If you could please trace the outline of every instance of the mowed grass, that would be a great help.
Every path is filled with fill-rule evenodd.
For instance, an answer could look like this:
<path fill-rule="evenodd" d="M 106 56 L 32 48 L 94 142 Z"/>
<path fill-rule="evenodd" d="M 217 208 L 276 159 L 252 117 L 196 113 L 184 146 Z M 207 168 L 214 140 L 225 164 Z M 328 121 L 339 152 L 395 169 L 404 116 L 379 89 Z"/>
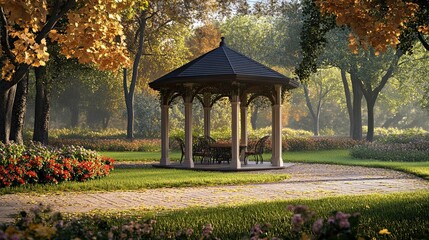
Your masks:
<path fill-rule="evenodd" d="M 214 228 L 213 234 L 221 239 L 239 239 L 248 238 L 251 227 L 257 223 L 269 223 L 273 226 L 270 231 L 273 235 L 288 239 L 287 235 L 291 232 L 291 213 L 286 210 L 288 205 L 307 205 L 316 213 L 316 217 L 326 219 L 335 211 L 340 211 L 348 213 L 360 213 L 360 228 L 359 233 L 367 239 L 429 239 L 429 219 L 427 214 L 429 210 L 429 191 L 406 193 L 398 193 L 383 195 L 374 194 L 370 195 L 334 197 L 312 200 L 304 200 L 300 199 L 284 201 L 266 202 L 246 205 L 224 206 L 213 208 L 189 208 L 181 210 L 152 212 L 143 210 L 135 210 L 128 212 L 114 212 L 106 214 L 102 217 L 116 224 L 127 222 L 137 219 L 157 219 L 154 231 L 158 232 L 167 232 L 191 228 L 199 233 L 206 223 L 212 224 Z M 385 227 L 392 233 L 387 238 L 377 233 Z"/>
<path fill-rule="evenodd" d="M 0 194 L 17 193 L 24 193 L 28 192 L 37 193 L 75 192 L 94 191 L 118 191 L 139 190 L 159 188 L 188 187 L 202 186 L 235 185 L 254 183 L 278 182 L 289 178 L 288 174 L 267 174 L 241 173 L 229 173 L 185 170 L 169 169 L 147 168 L 134 168 L 130 169 L 115 169 L 109 176 L 99 179 L 92 180 L 85 182 L 65 182 L 57 185 L 51 184 L 44 185 L 40 184 L 25 185 L 17 187 L 0 188 Z"/>
<path fill-rule="evenodd" d="M 283 158 L 284 162 L 322 163 L 332 164 L 351 165 L 373 167 L 388 168 L 413 174 L 429 180 L 429 162 L 389 162 L 367 159 L 357 159 L 350 156 L 348 150 L 328 150 L 326 151 L 315 151 L 293 152 L 283 152 Z M 155 162 L 159 161 L 160 157 L 160 152 L 100 152 L 101 155 L 113 158 L 114 159 L 119 162 L 128 161 Z M 173 161 L 180 159 L 180 152 L 171 152 L 170 156 Z M 271 154 L 264 154 L 264 159 L 270 159 Z"/>
<path fill-rule="evenodd" d="M 331 150 L 327 151 L 320 151 L 298 152 L 287 152 L 283 153 L 283 158 L 284 162 L 293 162 L 316 163 L 338 164 L 345 165 L 353 165 L 371 167 L 376 167 L 392 169 L 405 172 L 410 173 L 429 180 L 429 162 L 390 162 L 367 159 L 357 159 L 350 156 L 348 150 Z"/>

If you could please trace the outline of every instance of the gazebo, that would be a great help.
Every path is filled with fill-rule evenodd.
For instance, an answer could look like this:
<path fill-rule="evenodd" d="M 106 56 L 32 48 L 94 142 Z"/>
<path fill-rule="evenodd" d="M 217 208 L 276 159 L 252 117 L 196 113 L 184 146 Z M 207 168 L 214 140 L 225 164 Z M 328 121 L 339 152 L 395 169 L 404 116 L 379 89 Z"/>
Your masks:
<path fill-rule="evenodd" d="M 231 139 L 231 160 L 228 168 L 232 170 L 241 169 L 240 152 L 240 145 L 247 145 L 247 128 L 246 119 L 248 106 L 256 97 L 263 96 L 267 97 L 272 104 L 272 156 L 271 163 L 273 167 L 283 167 L 282 152 L 282 141 L 281 106 L 285 91 L 298 87 L 299 83 L 255 61 L 228 47 L 222 37 L 219 47 L 197 58 L 169 73 L 149 83 L 150 87 L 160 92 L 161 98 L 161 153 L 160 166 L 170 166 L 169 151 L 169 107 L 176 98 L 183 98 L 185 110 L 185 153 L 183 167 L 188 168 L 194 168 L 192 145 L 192 103 L 197 98 L 203 106 L 204 112 L 204 136 L 210 136 L 210 114 L 213 104 L 223 97 L 228 97 L 231 103 L 232 115 L 231 130 L 232 134 Z M 241 133 L 239 137 L 239 121 L 241 121 Z"/>

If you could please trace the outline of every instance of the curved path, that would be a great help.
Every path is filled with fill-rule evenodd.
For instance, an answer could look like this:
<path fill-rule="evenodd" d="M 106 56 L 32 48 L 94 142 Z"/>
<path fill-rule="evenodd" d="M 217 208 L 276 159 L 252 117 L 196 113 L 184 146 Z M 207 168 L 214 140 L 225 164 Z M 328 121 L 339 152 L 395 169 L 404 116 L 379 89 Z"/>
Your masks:
<path fill-rule="evenodd" d="M 255 174 L 278 173 L 286 173 L 291 174 L 292 178 L 281 182 L 262 184 L 255 184 L 235 186 L 203 187 L 179 188 L 153 189 L 138 191 L 128 191 L 85 193 L 69 193 L 38 195 L 32 194 L 12 194 L 0 196 L 0 222 L 11 221 L 13 215 L 24 209 L 29 209 L 39 203 L 50 205 L 55 211 L 68 212 L 87 212 L 93 210 L 103 210 L 154 209 L 173 209 L 194 206 L 207 207 L 228 204 L 247 203 L 259 201 L 281 200 L 299 198 L 320 198 L 329 196 L 377 193 L 406 192 L 421 190 L 429 190 L 429 182 L 411 175 L 396 171 L 377 168 L 316 164 L 292 164 L 285 169 L 255 172 Z"/>

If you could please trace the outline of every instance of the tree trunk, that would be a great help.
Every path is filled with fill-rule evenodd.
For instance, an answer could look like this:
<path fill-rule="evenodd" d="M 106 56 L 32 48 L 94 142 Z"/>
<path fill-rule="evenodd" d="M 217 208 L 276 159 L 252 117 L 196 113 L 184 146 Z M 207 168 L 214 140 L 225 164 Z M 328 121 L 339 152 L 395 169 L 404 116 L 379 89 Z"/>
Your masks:
<path fill-rule="evenodd" d="M 353 107 L 352 134 L 352 139 L 357 140 L 362 140 L 362 104 L 362 100 L 363 94 L 360 85 L 358 77 L 353 73 L 351 73 L 352 88 L 353 96 Z"/>
<path fill-rule="evenodd" d="M 402 121 L 403 115 L 399 113 L 396 113 L 393 117 L 389 118 L 383 123 L 382 128 L 388 128 L 392 127 L 392 125 L 396 123 L 397 124 L 401 119 Z"/>
<path fill-rule="evenodd" d="M 319 120 L 318 122 L 319 116 L 321 114 L 317 113 L 317 114 L 315 113 L 312 105 L 310 99 L 308 89 L 306 85 L 303 85 L 304 93 L 306 101 L 307 108 L 309 109 L 310 114 L 312 118 L 313 126 L 313 132 L 314 136 L 318 136 L 319 134 Z"/>
<path fill-rule="evenodd" d="M 393 74 L 398 64 L 398 62 L 403 53 L 401 49 L 397 49 L 394 58 L 391 63 L 389 68 L 386 72 L 382 77 L 380 83 L 373 90 L 373 86 L 371 85 L 371 81 L 367 81 L 365 82 L 359 81 L 360 88 L 367 102 L 368 120 L 368 130 L 366 139 L 369 141 L 373 141 L 374 133 L 374 107 L 379 94 L 384 87 L 387 83 L 387 82 Z M 371 55 L 376 55 L 372 50 Z"/>
<path fill-rule="evenodd" d="M 0 89 L 0 109 L 1 113 L 0 118 L 0 141 L 6 144 L 9 143 L 10 135 L 11 124 L 13 108 L 15 97 L 16 89 L 16 85 L 14 85 L 6 90 Z"/>
<path fill-rule="evenodd" d="M 47 77 L 46 71 L 46 67 L 40 67 L 36 68 L 35 67 L 36 85 L 35 113 L 34 129 L 33 136 L 33 140 L 41 143 L 45 145 L 48 144 L 48 136 L 50 108 L 50 94 L 49 83 Z"/>
<path fill-rule="evenodd" d="M 102 127 L 103 129 L 107 129 L 110 121 L 110 117 L 111 116 L 107 115 L 103 117 L 102 122 Z"/>
<path fill-rule="evenodd" d="M 351 94 L 349 86 L 347 79 L 346 72 L 345 70 L 341 69 L 341 78 L 343 83 L 345 96 L 347 108 L 348 115 L 349 117 L 349 131 L 350 137 L 353 137 L 353 109 L 351 97 Z"/>
<path fill-rule="evenodd" d="M 366 99 L 367 104 L 368 118 L 368 130 L 366 138 L 367 141 L 371 142 L 373 141 L 374 133 L 374 113 L 375 99 Z"/>
<path fill-rule="evenodd" d="M 126 105 L 127 115 L 127 139 L 133 139 L 133 126 L 134 120 L 133 101 L 133 93 L 129 92 L 128 91 L 127 83 L 128 79 L 127 74 L 127 69 L 123 69 L 124 73 L 123 74 L 123 78 L 124 96 Z"/>
<path fill-rule="evenodd" d="M 16 142 L 14 143 L 23 144 L 23 129 L 27 103 L 28 87 L 28 72 L 21 81 L 17 85 L 16 93 L 15 98 L 12 115 L 11 125 L 10 140 Z"/>
<path fill-rule="evenodd" d="M 144 42 L 146 23 L 146 11 L 142 11 L 139 17 L 139 27 L 137 31 L 138 41 L 138 47 L 137 52 L 134 59 L 132 77 L 130 85 L 129 90 L 127 84 L 127 71 L 128 70 L 124 69 L 123 85 L 127 112 L 127 139 L 133 139 L 134 115 L 133 103 L 134 97 L 135 87 L 137 82 L 139 67 L 140 60 L 143 53 Z"/>
<path fill-rule="evenodd" d="M 72 128 L 74 128 L 78 127 L 79 123 L 79 106 L 76 104 L 72 106 L 71 105 L 69 109 L 71 114 L 70 119 L 70 124 Z"/>
<path fill-rule="evenodd" d="M 256 130 L 257 126 L 257 122 L 258 116 L 259 108 L 258 106 L 254 104 L 253 106 L 250 120 L 252 129 L 255 130 Z"/>

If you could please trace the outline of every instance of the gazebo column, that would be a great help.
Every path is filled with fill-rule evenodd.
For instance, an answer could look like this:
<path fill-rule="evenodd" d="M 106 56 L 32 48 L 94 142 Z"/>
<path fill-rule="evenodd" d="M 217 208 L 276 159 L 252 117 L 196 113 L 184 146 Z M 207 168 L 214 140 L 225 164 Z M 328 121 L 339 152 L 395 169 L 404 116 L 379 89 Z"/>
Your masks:
<path fill-rule="evenodd" d="M 241 117 L 241 137 L 240 144 L 246 146 L 247 146 L 248 142 L 247 125 L 247 117 L 248 107 L 246 103 L 247 103 L 247 95 L 243 95 L 245 96 L 241 99 L 240 111 L 241 109 L 240 119 Z"/>
<path fill-rule="evenodd" d="M 232 131 L 232 157 L 231 161 L 230 166 L 233 169 L 240 169 L 241 167 L 239 148 L 239 105 L 240 105 L 238 93 L 236 91 L 231 97 L 232 119 L 231 129 Z"/>
<path fill-rule="evenodd" d="M 275 85 L 275 101 L 273 107 L 273 126 L 272 147 L 273 156 L 272 159 L 272 163 L 274 166 L 281 167 L 283 166 L 282 151 L 282 135 L 281 114 L 281 85 Z"/>
<path fill-rule="evenodd" d="M 211 117 L 211 98 L 210 93 L 205 93 L 204 96 L 203 103 L 204 119 L 204 136 L 206 137 L 210 137 Z"/>
<path fill-rule="evenodd" d="M 271 162 L 272 164 L 275 158 L 274 149 L 275 144 L 274 143 L 277 130 L 276 129 L 276 112 L 275 105 L 274 103 L 271 107 L 272 114 L 272 123 L 271 140 L 272 154 L 271 158 Z"/>
<path fill-rule="evenodd" d="M 246 103 L 242 98 L 241 105 L 241 109 L 240 107 L 241 112 L 240 116 L 241 120 L 241 134 L 240 145 L 245 146 L 249 145 L 248 144 L 247 124 L 247 108 Z M 245 154 L 240 153 L 240 160 L 243 161 L 244 161 Z M 244 150 L 246 150 L 245 148 Z"/>
<path fill-rule="evenodd" d="M 192 95 L 191 86 L 186 86 L 186 91 L 184 99 L 185 111 L 185 140 L 184 138 L 185 144 L 185 153 L 184 166 L 190 168 L 194 168 L 192 143 Z"/>
<path fill-rule="evenodd" d="M 162 105 L 161 108 L 161 154 L 160 165 L 170 165 L 169 152 L 169 105 Z"/>

